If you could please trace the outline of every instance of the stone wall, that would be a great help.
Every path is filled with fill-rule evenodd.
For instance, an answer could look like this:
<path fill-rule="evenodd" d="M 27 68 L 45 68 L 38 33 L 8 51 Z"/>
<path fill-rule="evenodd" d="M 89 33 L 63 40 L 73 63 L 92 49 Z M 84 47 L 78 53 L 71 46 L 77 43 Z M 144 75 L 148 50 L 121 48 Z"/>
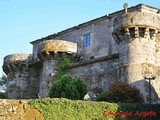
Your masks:
<path fill-rule="evenodd" d="M 43 114 L 38 111 L 30 106 L 28 103 L 28 100 L 12 100 L 0 99 L 0 120 L 44 120 L 44 118 Z"/>
<path fill-rule="evenodd" d="M 40 97 L 44 97 L 48 96 L 48 94 L 50 90 L 50 89 L 55 81 L 55 77 L 57 72 L 58 63 L 57 62 L 59 61 L 55 60 L 55 59 L 54 57 L 50 55 L 51 57 L 51 59 L 45 59 L 43 62 L 42 74 L 41 72 L 42 75 L 40 80 L 39 89 L 39 93 L 38 93 Z"/>
<path fill-rule="evenodd" d="M 115 55 L 107 56 L 95 59 L 82 62 L 75 64 L 71 64 L 73 65 L 69 66 L 68 71 L 74 76 L 82 77 L 84 80 L 85 81 L 88 83 L 89 89 L 90 90 L 96 94 L 103 90 L 106 90 L 109 85 L 114 82 L 119 81 L 119 67 L 118 54 L 113 54 Z"/>
<path fill-rule="evenodd" d="M 31 96 L 29 98 L 33 99 L 34 98 L 38 98 L 39 89 L 40 83 L 40 81 L 42 77 L 42 72 L 43 64 L 41 62 L 37 62 L 37 63 L 30 65 L 29 70 L 29 80 L 28 78 L 29 84 L 28 88 L 29 92 L 29 96 Z"/>

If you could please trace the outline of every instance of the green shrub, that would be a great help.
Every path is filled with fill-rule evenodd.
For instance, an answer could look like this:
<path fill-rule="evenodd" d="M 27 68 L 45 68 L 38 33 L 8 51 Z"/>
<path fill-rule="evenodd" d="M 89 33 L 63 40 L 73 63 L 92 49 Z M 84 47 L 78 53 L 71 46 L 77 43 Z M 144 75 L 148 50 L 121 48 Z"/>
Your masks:
<path fill-rule="evenodd" d="M 64 75 L 63 77 L 55 82 L 49 93 L 49 96 L 52 98 L 61 98 L 61 97 L 70 99 L 77 100 L 83 99 L 84 96 L 87 92 L 87 84 L 80 78 L 74 78 L 69 75 Z"/>
<path fill-rule="evenodd" d="M 58 58 L 58 70 L 56 76 L 56 80 L 62 79 L 60 78 L 67 74 L 67 69 L 66 68 L 71 62 L 72 64 L 72 60 L 71 56 L 67 55 L 62 55 L 62 56 Z"/>
<path fill-rule="evenodd" d="M 45 120 L 92 120 L 160 120 L 159 118 L 160 112 L 160 104 L 154 104 L 130 103 L 119 103 L 99 102 L 94 102 L 96 101 L 88 102 L 79 100 L 75 100 L 61 99 L 55 98 L 57 99 L 44 98 L 46 99 L 39 99 L 33 100 L 33 99 L 28 102 L 43 114 L 44 112 Z M 110 111 L 113 113 L 116 113 L 121 112 L 125 113 L 129 112 L 131 114 L 124 114 L 124 116 L 120 114 L 114 115 L 116 114 L 111 114 Z M 139 114 L 136 113 L 138 112 Z M 155 114 L 152 113 L 154 112 Z"/>
<path fill-rule="evenodd" d="M 96 101 L 110 101 L 109 98 L 107 91 L 103 91 L 102 93 L 97 96 Z"/>
<path fill-rule="evenodd" d="M 5 99 L 6 98 L 5 93 L 0 92 L 0 99 Z"/>
<path fill-rule="evenodd" d="M 118 103 L 116 102 L 123 103 L 121 102 L 132 103 L 140 103 L 144 102 L 143 97 L 140 93 L 138 89 L 136 87 L 132 86 L 127 83 L 120 82 L 116 82 L 116 83 L 110 85 L 107 91 L 104 92 L 99 95 L 97 99 L 99 101 L 107 101 L 114 102 Z"/>

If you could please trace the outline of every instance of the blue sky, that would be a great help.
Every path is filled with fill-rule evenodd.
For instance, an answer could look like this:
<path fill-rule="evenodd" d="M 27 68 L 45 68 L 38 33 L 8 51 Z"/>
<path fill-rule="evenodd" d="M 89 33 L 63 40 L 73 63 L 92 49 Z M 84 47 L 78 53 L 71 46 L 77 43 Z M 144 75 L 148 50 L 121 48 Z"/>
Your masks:
<path fill-rule="evenodd" d="M 128 1 L 129 7 L 137 4 L 142 3 L 158 8 L 160 8 L 160 0 L 0 0 L 0 66 L 3 66 L 3 59 L 6 55 L 18 53 L 32 53 L 32 46 L 30 42 L 35 40 L 71 27 L 93 19 L 119 10 L 123 9 L 123 4 Z M 0 67 L 0 76 L 2 72 L 2 68 Z"/>

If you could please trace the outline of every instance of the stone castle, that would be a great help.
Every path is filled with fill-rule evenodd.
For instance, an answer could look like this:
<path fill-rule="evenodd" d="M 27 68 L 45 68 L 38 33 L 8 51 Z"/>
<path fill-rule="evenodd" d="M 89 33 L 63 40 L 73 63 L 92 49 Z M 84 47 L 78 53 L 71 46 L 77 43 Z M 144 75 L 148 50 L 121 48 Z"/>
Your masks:
<path fill-rule="evenodd" d="M 147 5 L 141 4 L 127 8 L 127 4 L 125 4 L 124 9 L 81 24 L 65 30 L 31 42 L 33 46 L 33 54 L 15 54 L 9 55 L 4 58 L 3 70 L 8 75 L 7 94 L 8 98 L 37 98 L 39 94 L 42 97 L 46 97 L 55 80 L 58 67 L 58 58 L 66 54 L 72 56 L 75 61 L 67 68 L 69 73 L 75 76 L 80 76 L 88 83 L 90 91 L 96 93 L 102 89 L 106 89 L 112 83 L 118 81 L 128 82 L 132 85 L 136 86 L 144 97 L 146 102 L 148 102 L 149 96 L 149 87 L 148 80 L 144 80 L 144 75 L 150 77 L 156 74 L 156 79 L 151 81 L 152 102 L 159 102 L 160 94 L 160 10 L 156 8 Z"/>

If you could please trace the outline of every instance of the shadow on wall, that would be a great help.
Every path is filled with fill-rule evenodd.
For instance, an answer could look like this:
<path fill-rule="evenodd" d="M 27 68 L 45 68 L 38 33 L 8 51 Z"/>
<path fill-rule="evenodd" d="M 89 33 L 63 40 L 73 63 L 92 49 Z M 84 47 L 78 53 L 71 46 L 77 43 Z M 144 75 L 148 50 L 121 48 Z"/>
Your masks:
<path fill-rule="evenodd" d="M 149 103 L 150 99 L 149 83 L 149 80 L 147 80 L 141 79 L 143 80 L 139 80 L 135 82 L 134 82 L 130 84 L 138 88 L 143 96 L 144 96 L 145 103 Z M 157 93 L 154 87 L 153 88 L 152 79 L 151 82 L 151 87 L 150 85 L 151 89 L 151 103 L 159 103 L 160 102 L 160 98 L 159 98 Z"/>

